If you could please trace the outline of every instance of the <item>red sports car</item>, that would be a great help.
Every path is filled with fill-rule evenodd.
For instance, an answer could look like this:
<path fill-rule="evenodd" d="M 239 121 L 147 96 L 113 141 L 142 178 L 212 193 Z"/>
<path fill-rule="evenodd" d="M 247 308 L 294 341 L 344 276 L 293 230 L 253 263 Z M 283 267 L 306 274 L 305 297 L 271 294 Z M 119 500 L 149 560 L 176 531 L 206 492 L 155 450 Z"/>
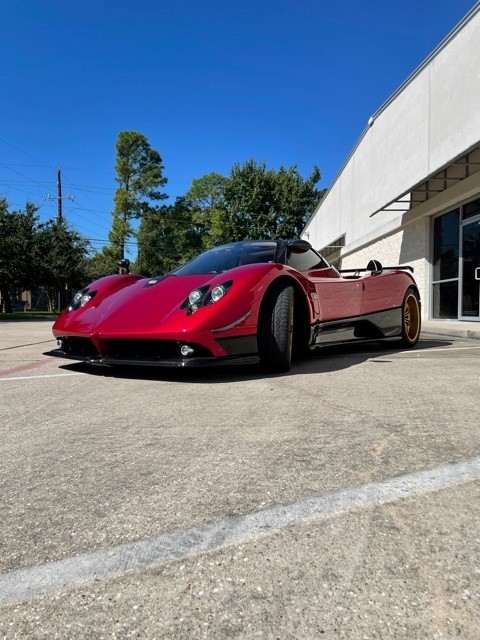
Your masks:
<path fill-rule="evenodd" d="M 339 271 L 318 254 L 306 240 L 292 240 L 235 242 L 208 250 L 175 271 L 151 278 L 128 274 L 114 275 L 99 279 L 77 293 L 69 307 L 61 313 L 52 329 L 59 346 L 51 355 L 103 365 L 194 366 L 240 363 L 259 363 L 272 371 L 288 371 L 293 353 L 313 350 L 326 345 L 364 340 L 395 339 L 400 346 L 413 347 L 418 341 L 421 321 L 419 293 L 409 266 L 385 267 L 373 260 L 363 269 Z"/>

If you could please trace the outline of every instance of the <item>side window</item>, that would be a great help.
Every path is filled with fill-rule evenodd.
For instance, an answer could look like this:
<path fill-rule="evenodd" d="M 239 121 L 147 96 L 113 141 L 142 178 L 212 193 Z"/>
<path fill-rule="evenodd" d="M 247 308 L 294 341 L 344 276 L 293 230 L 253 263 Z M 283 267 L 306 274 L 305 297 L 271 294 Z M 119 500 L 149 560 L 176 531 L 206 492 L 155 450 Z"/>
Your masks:
<path fill-rule="evenodd" d="M 328 266 L 327 262 L 312 250 L 309 250 L 304 253 L 290 253 L 287 258 L 287 264 L 298 271 L 307 271 L 315 269 L 320 269 L 329 267 Z"/>

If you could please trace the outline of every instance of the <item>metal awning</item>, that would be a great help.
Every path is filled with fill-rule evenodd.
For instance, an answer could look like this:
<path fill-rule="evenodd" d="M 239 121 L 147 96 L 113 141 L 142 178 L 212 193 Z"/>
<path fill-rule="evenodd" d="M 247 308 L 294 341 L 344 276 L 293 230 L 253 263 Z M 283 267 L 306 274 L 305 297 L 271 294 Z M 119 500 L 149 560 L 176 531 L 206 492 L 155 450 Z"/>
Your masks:
<path fill-rule="evenodd" d="M 466 154 L 457 158 L 441 169 L 382 207 L 369 216 L 372 217 L 383 212 L 390 212 L 405 213 L 459 182 L 480 171 L 480 144 L 472 149 Z"/>

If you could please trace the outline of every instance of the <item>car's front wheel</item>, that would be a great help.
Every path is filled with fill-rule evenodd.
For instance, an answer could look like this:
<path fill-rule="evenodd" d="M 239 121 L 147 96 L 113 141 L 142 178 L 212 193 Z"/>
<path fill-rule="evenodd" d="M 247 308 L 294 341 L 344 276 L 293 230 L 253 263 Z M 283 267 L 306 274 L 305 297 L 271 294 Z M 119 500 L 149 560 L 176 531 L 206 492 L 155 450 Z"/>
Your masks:
<path fill-rule="evenodd" d="M 421 324 L 421 320 L 420 303 L 418 293 L 414 288 L 410 287 L 406 292 L 402 306 L 402 322 L 401 345 L 410 348 L 416 345 L 420 336 Z"/>
<path fill-rule="evenodd" d="M 259 320 L 258 334 L 261 365 L 267 370 L 279 372 L 285 372 L 290 369 L 292 353 L 294 309 L 294 287 L 283 282 L 273 286 L 267 292 L 263 302 Z"/>

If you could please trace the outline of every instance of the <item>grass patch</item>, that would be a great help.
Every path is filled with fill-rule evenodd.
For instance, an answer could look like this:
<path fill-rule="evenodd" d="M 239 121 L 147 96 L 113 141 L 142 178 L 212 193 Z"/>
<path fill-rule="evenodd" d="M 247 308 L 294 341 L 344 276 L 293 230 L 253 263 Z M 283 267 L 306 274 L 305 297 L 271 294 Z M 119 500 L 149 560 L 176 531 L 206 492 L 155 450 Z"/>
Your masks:
<path fill-rule="evenodd" d="M 49 320 L 53 321 L 57 318 L 58 314 L 56 313 L 53 314 L 46 311 L 19 311 L 21 312 L 4 313 L 0 313 L 0 322 L 5 321 L 18 321 L 41 320 Z"/>

